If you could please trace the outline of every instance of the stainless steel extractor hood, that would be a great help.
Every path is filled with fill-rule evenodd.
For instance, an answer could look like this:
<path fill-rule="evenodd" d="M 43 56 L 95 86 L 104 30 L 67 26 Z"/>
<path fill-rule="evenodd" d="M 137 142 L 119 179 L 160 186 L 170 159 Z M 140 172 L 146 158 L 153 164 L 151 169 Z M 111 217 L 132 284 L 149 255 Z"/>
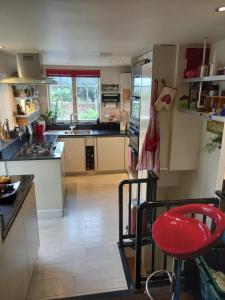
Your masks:
<path fill-rule="evenodd" d="M 56 83 L 53 79 L 46 77 L 41 76 L 41 71 L 40 58 L 39 53 L 20 53 L 16 54 L 18 73 L 18 77 L 11 77 L 0 80 L 0 84 L 32 84 L 36 85 L 43 84 L 56 84 Z"/>

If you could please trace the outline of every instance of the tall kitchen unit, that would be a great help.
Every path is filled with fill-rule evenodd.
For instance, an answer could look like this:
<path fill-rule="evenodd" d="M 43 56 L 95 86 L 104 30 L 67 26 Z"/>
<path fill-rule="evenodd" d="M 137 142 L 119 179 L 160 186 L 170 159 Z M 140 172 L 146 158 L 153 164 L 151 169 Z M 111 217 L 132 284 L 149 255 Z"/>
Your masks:
<path fill-rule="evenodd" d="M 136 167 L 138 159 L 139 151 L 139 147 L 140 125 L 140 119 L 141 101 L 142 69 L 143 65 L 144 65 L 150 61 L 148 59 L 144 59 L 139 62 L 138 60 L 134 65 L 132 69 L 131 88 L 131 92 L 130 115 L 130 124 L 128 132 L 129 140 L 128 156 L 129 156 L 128 163 L 129 167 L 128 171 L 130 179 L 138 177 L 138 172 L 136 171 Z"/>
<path fill-rule="evenodd" d="M 177 55 L 177 45 L 155 45 L 151 53 L 151 62 L 142 66 L 141 94 L 140 109 L 140 124 L 139 147 L 139 155 L 140 155 L 150 119 L 150 107 L 152 100 L 153 91 L 152 90 L 154 80 L 158 79 L 158 97 L 163 87 L 162 79 L 164 80 L 167 86 L 173 87 L 176 85 Z M 160 142 L 160 179 L 158 182 L 158 186 L 157 193 L 159 198 L 164 198 L 164 190 L 173 183 L 173 177 L 177 175 L 169 173 L 170 167 L 170 160 L 172 125 L 173 107 L 168 111 L 163 110 L 159 112 Z M 147 171 L 138 171 L 138 178 L 146 178 L 147 174 Z M 145 188 L 142 188 L 142 198 L 145 199 Z M 175 182 L 176 178 L 174 178 Z"/>
<path fill-rule="evenodd" d="M 154 80 L 158 79 L 158 97 L 163 87 L 162 80 L 165 80 L 166 85 L 171 87 L 175 85 L 176 60 L 177 50 L 177 46 L 167 46 L 155 45 L 151 53 L 151 60 L 149 63 L 142 66 L 141 89 L 140 114 L 140 123 L 139 146 L 139 157 L 141 153 L 143 144 L 148 127 L 151 116 L 150 113 L 150 109 L 153 98 L 153 86 Z M 169 174 L 170 143 L 172 123 L 172 109 L 168 111 L 163 110 L 159 112 L 160 142 L 160 180 L 158 181 L 157 194 L 157 198 L 164 199 L 164 192 L 167 188 L 168 181 L 166 177 L 173 176 Z M 147 245 L 142 247 L 143 259 L 143 265 L 145 268 L 146 272 L 150 272 L 149 267 L 151 264 L 151 247 Z M 143 184 L 141 188 L 141 199 L 146 199 L 146 186 Z M 138 171 L 138 178 L 147 178 L 147 170 Z M 161 257 L 157 252 L 156 257 L 156 265 L 160 265 L 161 261 Z"/>

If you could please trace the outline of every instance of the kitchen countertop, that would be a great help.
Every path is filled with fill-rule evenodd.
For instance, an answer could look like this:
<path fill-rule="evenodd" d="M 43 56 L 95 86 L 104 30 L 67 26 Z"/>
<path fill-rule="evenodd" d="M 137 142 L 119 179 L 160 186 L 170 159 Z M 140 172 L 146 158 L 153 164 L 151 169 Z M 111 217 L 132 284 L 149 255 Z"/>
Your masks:
<path fill-rule="evenodd" d="M 127 136 L 127 132 L 126 131 L 110 130 L 94 130 L 80 129 L 76 130 L 75 128 L 75 134 L 71 134 L 70 131 L 71 130 L 49 130 L 44 133 L 45 136 L 55 136 L 63 138 L 68 137 L 68 138 L 81 137 L 89 137 L 87 136 L 94 137 L 99 137 L 104 136 L 102 137 L 110 136 L 114 136 L 123 137 Z"/>
<path fill-rule="evenodd" d="M 20 181 L 20 184 L 16 194 L 15 194 L 13 202 L 7 204 L 3 203 L 1 205 L 1 198 L 0 201 L 0 212 L 3 216 L 4 223 L 4 227 L 1 229 L 2 239 L 4 240 L 6 237 L 24 201 L 31 187 L 33 180 L 34 176 L 32 175 L 23 175 L 21 176 L 12 176 L 12 180 L 13 182 Z"/>
<path fill-rule="evenodd" d="M 4 161 L 5 160 L 11 160 L 15 157 L 17 152 L 26 144 L 38 143 L 53 142 L 57 142 L 57 136 L 51 135 L 38 137 L 34 136 L 29 136 L 24 134 L 21 138 L 17 138 L 10 140 L 6 143 L 2 143 L 2 146 L 0 143 L 0 159 Z"/>
<path fill-rule="evenodd" d="M 37 160 L 60 159 L 63 151 L 63 143 L 57 142 L 58 138 L 65 138 L 88 137 L 126 137 L 127 133 L 126 131 L 98 129 L 75 129 L 75 134 L 71 134 L 69 130 L 49 130 L 45 132 L 43 136 L 39 137 L 33 136 L 28 136 L 24 135 L 21 139 L 17 138 L 8 142 L 3 144 L 5 145 L 0 145 L 0 160 L 6 161 Z M 57 150 L 54 155 L 50 156 L 35 156 L 17 157 L 17 154 L 20 150 L 25 144 L 40 143 L 44 143 L 47 142 L 52 142 L 57 143 Z"/>
<path fill-rule="evenodd" d="M 7 160 L 10 161 L 19 161 L 36 160 L 48 160 L 61 159 L 64 147 L 64 143 L 62 142 L 56 142 L 56 150 L 54 151 L 54 155 L 44 156 L 33 155 L 29 156 L 19 156 L 15 155 L 9 159 Z"/>

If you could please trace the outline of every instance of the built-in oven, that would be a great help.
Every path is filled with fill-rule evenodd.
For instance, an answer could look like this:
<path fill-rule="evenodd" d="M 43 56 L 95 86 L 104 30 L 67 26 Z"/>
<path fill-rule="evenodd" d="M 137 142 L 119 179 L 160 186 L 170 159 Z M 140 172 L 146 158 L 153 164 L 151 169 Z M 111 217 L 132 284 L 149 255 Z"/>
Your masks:
<path fill-rule="evenodd" d="M 138 148 L 139 150 L 139 125 L 135 125 L 135 123 L 130 123 L 130 126 L 128 131 L 129 141 L 129 147 L 128 152 L 129 158 L 128 157 L 129 164 L 129 166 L 130 172 L 131 170 L 134 175 L 134 173 L 137 174 L 136 168 L 137 166 L 139 153 Z"/>
<path fill-rule="evenodd" d="M 142 67 L 141 65 L 137 65 L 132 71 L 132 88 L 131 107 L 131 112 L 130 116 L 131 122 L 135 123 L 138 125 L 139 125 L 140 119 L 140 109 L 141 91 L 141 73 Z"/>
<path fill-rule="evenodd" d="M 130 123 L 130 126 L 128 132 L 129 140 L 129 144 L 138 154 L 139 144 L 139 126 L 134 123 Z"/>
<path fill-rule="evenodd" d="M 136 172 L 136 168 L 138 160 L 139 152 L 139 142 L 140 122 L 141 100 L 142 78 L 142 66 L 150 61 L 148 60 L 147 59 L 137 63 L 132 70 L 131 90 L 132 90 L 131 100 L 130 113 L 130 124 L 128 132 L 129 140 L 129 152 L 130 158 L 131 164 L 130 162 L 131 169 Z"/>

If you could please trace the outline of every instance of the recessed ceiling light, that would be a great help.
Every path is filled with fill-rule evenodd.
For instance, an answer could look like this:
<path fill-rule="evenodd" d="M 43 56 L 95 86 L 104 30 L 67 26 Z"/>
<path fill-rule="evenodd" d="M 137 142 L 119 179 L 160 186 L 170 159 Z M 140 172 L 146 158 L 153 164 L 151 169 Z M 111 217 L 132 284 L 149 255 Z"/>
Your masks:
<path fill-rule="evenodd" d="M 108 57 L 112 56 L 112 53 L 108 52 L 101 52 L 99 55 L 99 57 L 105 58 L 103 57 Z"/>
<path fill-rule="evenodd" d="M 0 49 L 4 49 L 5 47 L 6 46 L 0 45 Z"/>
<path fill-rule="evenodd" d="M 220 6 L 222 7 L 219 7 L 215 10 L 218 12 L 225 12 L 225 6 Z"/>

